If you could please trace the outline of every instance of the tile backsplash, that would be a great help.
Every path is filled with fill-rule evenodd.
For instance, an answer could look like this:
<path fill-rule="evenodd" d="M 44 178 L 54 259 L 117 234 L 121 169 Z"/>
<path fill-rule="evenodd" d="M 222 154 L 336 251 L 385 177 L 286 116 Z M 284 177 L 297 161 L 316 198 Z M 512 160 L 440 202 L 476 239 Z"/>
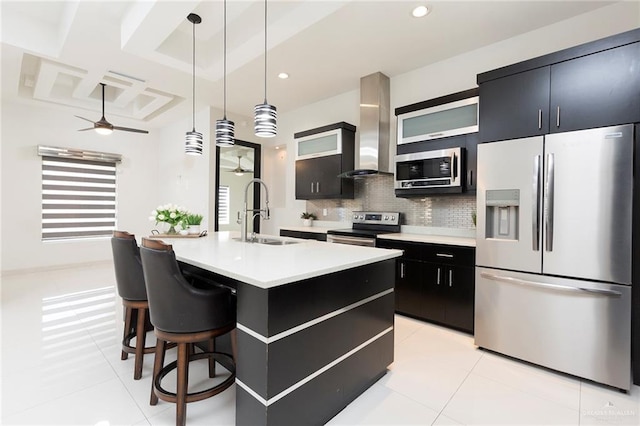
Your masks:
<path fill-rule="evenodd" d="M 401 212 L 403 216 L 402 225 L 456 228 L 473 228 L 472 214 L 476 209 L 476 195 L 452 195 L 405 198 L 396 198 L 393 187 L 394 181 L 393 175 L 380 175 L 355 179 L 355 198 L 351 200 L 307 200 L 307 211 L 315 213 L 319 220 L 351 222 L 352 211 L 380 211 Z M 327 216 L 323 215 L 323 209 L 327 209 Z"/>

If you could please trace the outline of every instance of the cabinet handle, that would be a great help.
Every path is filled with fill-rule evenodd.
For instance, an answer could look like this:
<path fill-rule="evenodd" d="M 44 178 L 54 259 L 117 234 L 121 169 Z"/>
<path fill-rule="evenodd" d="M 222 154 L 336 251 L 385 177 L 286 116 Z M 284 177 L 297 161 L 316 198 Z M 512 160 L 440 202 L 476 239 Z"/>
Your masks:
<path fill-rule="evenodd" d="M 318 182 L 320 181 L 316 182 L 316 192 L 318 192 L 319 194 L 320 190 L 320 182 Z"/>
<path fill-rule="evenodd" d="M 437 253 L 436 256 L 438 257 L 453 258 L 454 256 L 453 254 L 439 253 Z"/>
<path fill-rule="evenodd" d="M 560 125 L 560 106 L 557 106 L 557 110 L 556 125 L 559 129 Z"/>
<path fill-rule="evenodd" d="M 400 263 L 400 278 L 405 278 L 405 265 L 404 263 Z"/>
<path fill-rule="evenodd" d="M 311 182 L 311 193 L 314 193 L 314 184 L 315 183 Z"/>
<path fill-rule="evenodd" d="M 449 287 L 452 287 L 453 279 L 453 270 L 449 270 Z"/>
<path fill-rule="evenodd" d="M 539 131 L 542 127 L 542 109 L 538 109 L 538 125 Z"/>
<path fill-rule="evenodd" d="M 440 285 L 441 277 L 441 270 L 442 269 L 438 268 L 437 273 L 437 285 Z"/>
<path fill-rule="evenodd" d="M 473 172 L 472 170 L 468 170 L 467 175 L 467 186 L 472 186 L 473 182 Z"/>

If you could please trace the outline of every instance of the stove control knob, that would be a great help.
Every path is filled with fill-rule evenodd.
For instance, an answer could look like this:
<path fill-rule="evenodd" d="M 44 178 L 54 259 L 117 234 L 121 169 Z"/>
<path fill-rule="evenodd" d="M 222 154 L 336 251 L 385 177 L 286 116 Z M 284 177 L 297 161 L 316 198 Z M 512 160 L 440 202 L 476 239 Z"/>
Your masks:
<path fill-rule="evenodd" d="M 356 220 L 358 219 L 358 215 L 353 215 L 353 219 Z"/>
<path fill-rule="evenodd" d="M 364 215 L 360 215 L 359 218 L 359 219 L 363 220 L 365 218 Z"/>
<path fill-rule="evenodd" d="M 389 216 L 384 216 L 384 220 L 389 220 Z"/>
<path fill-rule="evenodd" d="M 395 221 L 395 216 L 391 216 L 391 220 L 394 221 Z"/>

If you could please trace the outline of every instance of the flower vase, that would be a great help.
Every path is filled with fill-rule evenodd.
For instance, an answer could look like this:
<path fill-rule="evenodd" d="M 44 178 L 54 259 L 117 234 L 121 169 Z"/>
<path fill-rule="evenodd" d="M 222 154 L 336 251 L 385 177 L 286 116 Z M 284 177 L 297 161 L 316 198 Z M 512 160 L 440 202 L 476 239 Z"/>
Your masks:
<path fill-rule="evenodd" d="M 200 225 L 190 225 L 189 227 L 189 231 L 188 233 L 192 235 L 196 235 L 200 234 Z"/>
<path fill-rule="evenodd" d="M 306 227 L 311 227 L 313 223 L 313 219 L 303 219 L 303 225 Z"/>
<path fill-rule="evenodd" d="M 167 230 L 166 234 L 171 235 L 173 235 L 178 234 L 178 233 L 175 228 L 175 225 L 170 225 L 169 229 Z"/>

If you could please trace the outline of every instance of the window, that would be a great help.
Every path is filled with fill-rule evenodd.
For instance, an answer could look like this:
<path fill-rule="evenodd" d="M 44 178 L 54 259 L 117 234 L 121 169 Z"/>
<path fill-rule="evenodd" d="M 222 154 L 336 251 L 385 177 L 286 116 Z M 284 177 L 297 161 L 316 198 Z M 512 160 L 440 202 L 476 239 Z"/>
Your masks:
<path fill-rule="evenodd" d="M 39 147 L 39 153 L 42 157 L 42 241 L 48 241 L 111 236 L 116 227 L 116 162 L 120 160 L 120 156 L 108 154 L 69 150 L 58 148 Z"/>
<path fill-rule="evenodd" d="M 218 210 L 218 219 L 219 225 L 229 225 L 230 198 L 230 187 L 221 185 L 219 187 Z"/>

